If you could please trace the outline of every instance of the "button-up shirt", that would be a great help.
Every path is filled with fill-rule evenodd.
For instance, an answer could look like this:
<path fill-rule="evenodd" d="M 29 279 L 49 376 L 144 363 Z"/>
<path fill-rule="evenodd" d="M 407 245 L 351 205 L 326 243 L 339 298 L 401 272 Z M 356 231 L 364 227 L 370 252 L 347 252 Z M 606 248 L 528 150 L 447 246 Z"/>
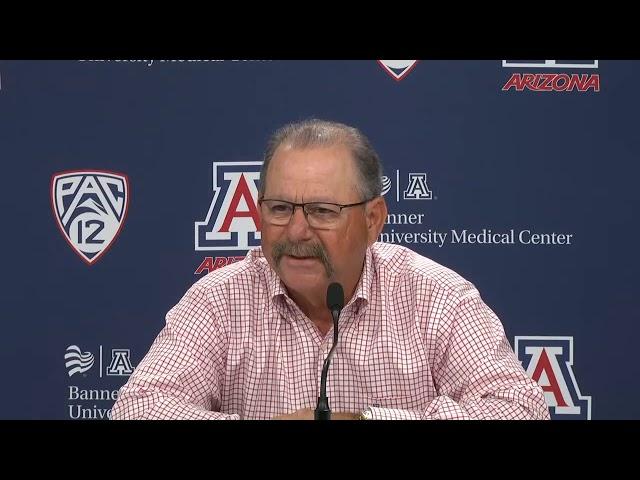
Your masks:
<path fill-rule="evenodd" d="M 327 393 L 332 411 L 357 412 L 369 407 L 374 419 L 546 419 L 550 417 L 541 387 L 528 377 L 512 350 L 498 316 L 483 302 L 477 289 L 460 275 L 407 248 L 393 244 L 375 243 L 367 251 L 362 274 L 354 294 L 339 314 L 339 341 L 328 372 Z M 333 343 L 333 328 L 324 336 L 289 296 L 286 288 L 265 258 L 260 247 L 249 251 L 244 260 L 214 271 L 197 281 L 166 315 L 166 324 L 121 391 L 112 411 L 113 419 L 264 419 L 316 406 L 323 363 Z"/>

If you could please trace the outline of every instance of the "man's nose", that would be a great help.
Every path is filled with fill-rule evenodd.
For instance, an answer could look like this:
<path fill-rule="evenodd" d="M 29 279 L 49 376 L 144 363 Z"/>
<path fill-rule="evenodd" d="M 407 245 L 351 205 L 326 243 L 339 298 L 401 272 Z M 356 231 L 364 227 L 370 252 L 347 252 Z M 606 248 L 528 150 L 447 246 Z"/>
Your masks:
<path fill-rule="evenodd" d="M 313 229 L 310 227 L 302 207 L 296 207 L 287 226 L 289 239 L 293 241 L 308 240 L 313 236 Z"/>

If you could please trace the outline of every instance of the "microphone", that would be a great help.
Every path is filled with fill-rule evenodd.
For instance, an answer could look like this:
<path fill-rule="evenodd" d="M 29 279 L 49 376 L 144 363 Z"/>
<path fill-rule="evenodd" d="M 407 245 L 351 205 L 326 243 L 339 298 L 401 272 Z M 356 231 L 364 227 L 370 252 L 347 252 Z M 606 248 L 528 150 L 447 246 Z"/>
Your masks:
<path fill-rule="evenodd" d="M 334 282 L 328 286 L 327 293 L 327 305 L 332 315 L 334 331 L 332 347 L 324 362 L 321 378 L 320 394 L 314 414 L 315 420 L 331 420 L 331 412 L 328 399 L 326 393 L 326 383 L 328 370 L 330 362 L 336 348 L 338 339 L 338 321 L 340 312 L 344 306 L 344 293 L 341 284 Z"/>

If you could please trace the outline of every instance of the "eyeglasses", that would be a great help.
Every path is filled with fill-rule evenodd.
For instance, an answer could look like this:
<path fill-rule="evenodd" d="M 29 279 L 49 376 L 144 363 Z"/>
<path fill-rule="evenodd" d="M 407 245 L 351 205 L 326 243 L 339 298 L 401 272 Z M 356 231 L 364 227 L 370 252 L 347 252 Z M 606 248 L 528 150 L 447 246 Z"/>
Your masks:
<path fill-rule="evenodd" d="M 372 200 L 371 199 L 356 203 L 350 204 L 338 204 L 323 202 L 294 203 L 282 200 L 268 199 L 259 199 L 258 204 L 264 207 L 263 212 L 263 216 L 266 221 L 273 225 L 280 226 L 288 225 L 296 207 L 301 207 L 310 226 L 317 229 L 330 229 L 335 227 L 339 222 L 342 209 L 362 205 Z"/>

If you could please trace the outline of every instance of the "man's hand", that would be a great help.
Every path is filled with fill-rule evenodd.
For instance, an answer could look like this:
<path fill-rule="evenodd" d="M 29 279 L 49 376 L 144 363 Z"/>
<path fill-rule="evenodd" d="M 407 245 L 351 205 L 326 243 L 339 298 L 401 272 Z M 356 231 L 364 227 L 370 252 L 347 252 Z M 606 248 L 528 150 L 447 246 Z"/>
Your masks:
<path fill-rule="evenodd" d="M 301 409 L 289 414 L 281 415 L 277 416 L 272 419 L 277 420 L 314 420 L 314 409 L 308 408 L 304 408 L 306 409 Z M 359 419 L 359 413 L 345 412 L 331 412 L 331 420 L 355 420 Z"/>

